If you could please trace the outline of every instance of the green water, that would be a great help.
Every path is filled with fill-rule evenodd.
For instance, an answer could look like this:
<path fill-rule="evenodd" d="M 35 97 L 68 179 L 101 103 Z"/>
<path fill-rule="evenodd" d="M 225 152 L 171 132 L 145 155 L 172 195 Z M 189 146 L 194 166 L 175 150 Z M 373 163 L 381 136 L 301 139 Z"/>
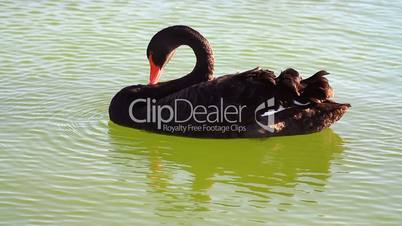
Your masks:
<path fill-rule="evenodd" d="M 0 1 L 0 224 L 9 225 L 264 225 L 402 225 L 402 219 L 402 94 L 402 1 L 236 1 L 170 2 L 117 1 L 113 2 L 77 1 L 4 1 Z M 187 24 L 197 29 L 207 37 L 213 47 L 216 60 L 216 75 L 245 70 L 261 65 L 277 72 L 291 66 L 307 76 L 323 68 L 330 72 L 329 79 L 335 91 L 336 100 L 353 104 L 351 110 L 330 129 L 310 135 L 264 139 L 220 140 L 193 139 L 158 135 L 118 126 L 109 122 L 107 112 L 110 99 L 119 89 L 130 84 L 147 83 L 148 67 L 145 53 L 148 41 L 156 31 L 173 24 Z M 176 78 L 190 71 L 195 61 L 190 49 L 182 46 L 163 74 L 162 81 Z"/>

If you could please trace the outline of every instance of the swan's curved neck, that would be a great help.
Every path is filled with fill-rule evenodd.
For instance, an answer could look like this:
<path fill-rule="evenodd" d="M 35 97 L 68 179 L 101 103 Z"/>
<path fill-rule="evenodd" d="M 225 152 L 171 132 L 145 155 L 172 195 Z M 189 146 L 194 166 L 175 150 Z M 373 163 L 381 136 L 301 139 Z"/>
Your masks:
<path fill-rule="evenodd" d="M 159 96 L 167 95 L 198 83 L 213 79 L 214 61 L 213 52 L 207 40 L 198 32 L 188 27 L 179 25 L 167 28 L 157 33 L 151 41 L 150 46 L 158 46 L 159 51 L 164 48 L 167 52 L 168 58 L 172 57 L 172 52 L 180 46 L 185 45 L 189 46 L 193 50 L 196 57 L 196 63 L 194 69 L 189 73 L 183 77 L 165 82 L 158 83 L 151 87 L 158 89 Z M 163 47 L 159 46 L 161 43 Z"/>
<path fill-rule="evenodd" d="M 214 59 L 212 50 L 208 42 L 205 38 L 201 37 L 196 37 L 195 41 L 190 39 L 184 41 L 182 45 L 187 45 L 192 48 L 195 54 L 196 58 L 196 63 L 194 69 L 186 76 L 192 79 L 196 82 L 207 81 L 213 78 L 214 64 Z"/>
<path fill-rule="evenodd" d="M 170 40 L 166 40 L 166 44 L 169 45 L 169 50 L 173 51 L 180 46 L 185 45 L 189 46 L 193 51 L 196 57 L 196 63 L 194 69 L 190 73 L 183 77 L 165 83 L 171 83 L 176 86 L 183 88 L 202 82 L 210 80 L 213 78 L 214 65 L 214 61 L 213 52 L 208 41 L 197 32 L 193 30 L 183 30 L 179 29 L 172 35 Z"/>

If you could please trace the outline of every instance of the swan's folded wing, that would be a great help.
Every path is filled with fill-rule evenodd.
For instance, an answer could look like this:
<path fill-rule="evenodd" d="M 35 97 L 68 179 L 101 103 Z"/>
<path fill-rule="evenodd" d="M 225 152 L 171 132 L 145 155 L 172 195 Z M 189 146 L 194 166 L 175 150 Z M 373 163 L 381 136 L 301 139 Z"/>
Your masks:
<path fill-rule="evenodd" d="M 255 69 L 237 74 L 232 74 L 219 77 L 214 80 L 193 85 L 156 101 L 156 105 L 178 106 L 178 117 L 184 117 L 197 106 L 203 106 L 207 109 L 207 113 L 216 109 L 208 106 L 216 106 L 220 108 L 219 110 L 224 109 L 230 105 L 240 108 L 244 105 L 241 117 L 244 123 L 248 121 L 254 120 L 254 110 L 257 106 L 273 96 L 275 88 L 275 77 L 272 71 L 259 69 Z M 179 105 L 176 104 L 180 101 Z"/>
<path fill-rule="evenodd" d="M 301 83 L 303 88 L 302 89 L 301 98 L 316 102 L 319 101 L 321 102 L 330 98 L 333 97 L 333 90 L 329 83 L 328 79 L 322 76 L 329 74 L 325 71 L 320 71 L 318 72 L 312 76 L 306 79 L 301 81 Z"/>

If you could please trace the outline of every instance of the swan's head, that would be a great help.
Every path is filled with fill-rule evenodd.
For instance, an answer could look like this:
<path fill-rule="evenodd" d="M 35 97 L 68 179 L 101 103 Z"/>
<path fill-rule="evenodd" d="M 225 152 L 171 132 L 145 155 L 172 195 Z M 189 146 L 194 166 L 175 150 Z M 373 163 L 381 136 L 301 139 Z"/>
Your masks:
<path fill-rule="evenodd" d="M 163 68 L 170 60 L 174 56 L 176 48 L 181 45 L 182 37 L 179 32 L 185 28 L 185 26 L 173 26 L 164 29 L 155 34 L 148 45 L 147 50 L 147 56 L 150 66 L 150 73 L 149 84 L 152 85 L 157 84 L 160 78 L 161 73 Z"/>
<path fill-rule="evenodd" d="M 197 65 L 205 70 L 205 80 L 207 80 L 213 71 L 213 55 L 208 42 L 199 32 L 185 25 L 177 25 L 165 28 L 155 34 L 150 41 L 147 50 L 147 55 L 150 65 L 150 77 L 149 84 L 153 85 L 158 83 L 163 68 L 174 55 L 176 49 L 182 45 L 187 45 L 192 48 L 197 58 Z"/>
<path fill-rule="evenodd" d="M 163 67 L 167 64 L 174 55 L 175 51 L 174 49 L 172 50 L 166 50 L 166 48 L 162 47 L 160 48 L 154 48 L 154 50 L 149 50 L 147 51 L 147 55 L 150 66 L 150 72 L 149 85 L 154 85 L 158 83 L 162 72 Z"/>

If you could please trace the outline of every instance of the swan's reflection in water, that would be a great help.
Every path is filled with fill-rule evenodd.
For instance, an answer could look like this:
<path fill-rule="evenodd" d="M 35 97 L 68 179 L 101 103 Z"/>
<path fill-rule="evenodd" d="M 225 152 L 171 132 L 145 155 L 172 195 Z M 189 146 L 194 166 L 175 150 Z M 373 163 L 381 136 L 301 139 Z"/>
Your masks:
<path fill-rule="evenodd" d="M 276 197 L 293 197 L 298 190 L 307 193 L 323 191 L 327 180 L 331 174 L 331 161 L 337 154 L 343 151 L 341 138 L 330 129 L 315 134 L 300 136 L 281 137 L 266 139 L 232 139 L 226 140 L 196 139 L 159 135 L 109 124 L 110 138 L 114 148 L 112 155 L 120 159 L 119 155 L 138 155 L 148 160 L 147 178 L 150 191 L 165 197 L 160 200 L 167 201 L 166 205 L 170 210 L 186 208 L 167 204 L 172 201 L 186 203 L 190 205 L 205 202 L 216 202 L 227 195 L 241 199 L 248 196 L 248 201 L 259 203 L 265 203 Z"/>

